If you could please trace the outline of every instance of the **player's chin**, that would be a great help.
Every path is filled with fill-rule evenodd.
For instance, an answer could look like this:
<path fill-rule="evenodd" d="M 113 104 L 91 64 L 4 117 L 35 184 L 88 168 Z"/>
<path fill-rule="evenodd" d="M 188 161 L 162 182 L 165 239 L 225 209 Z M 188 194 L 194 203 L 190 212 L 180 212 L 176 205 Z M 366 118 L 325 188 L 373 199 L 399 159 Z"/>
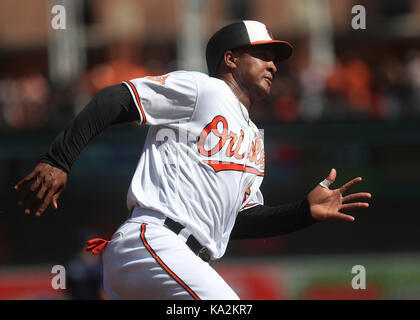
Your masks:
<path fill-rule="evenodd" d="M 260 86 L 258 92 L 258 100 L 262 99 L 266 97 L 270 94 L 271 88 L 271 82 L 270 84 L 264 80 L 263 81 Z"/>
<path fill-rule="evenodd" d="M 269 85 L 267 81 L 263 80 L 262 80 L 258 82 L 253 86 L 253 90 L 250 92 L 251 94 L 250 96 L 252 101 L 258 101 L 268 96 L 270 93 L 271 86 Z"/>

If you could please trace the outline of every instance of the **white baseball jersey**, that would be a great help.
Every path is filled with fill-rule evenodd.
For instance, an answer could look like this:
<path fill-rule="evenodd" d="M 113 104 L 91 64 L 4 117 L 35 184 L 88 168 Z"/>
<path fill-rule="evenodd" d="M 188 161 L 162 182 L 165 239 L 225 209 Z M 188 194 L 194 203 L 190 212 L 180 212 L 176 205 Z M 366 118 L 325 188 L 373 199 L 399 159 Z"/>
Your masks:
<path fill-rule="evenodd" d="M 129 89 L 140 114 L 140 125 L 150 125 L 142 154 L 132 180 L 127 197 L 127 204 L 130 211 L 136 206 L 146 210 L 157 211 L 184 225 L 196 238 L 200 243 L 211 251 L 213 260 L 223 256 L 237 215 L 242 210 L 263 203 L 263 197 L 259 189 L 264 175 L 265 158 L 262 134 L 249 118 L 248 111 L 239 101 L 225 82 L 198 72 L 177 71 L 162 76 L 141 78 L 123 82 Z"/>

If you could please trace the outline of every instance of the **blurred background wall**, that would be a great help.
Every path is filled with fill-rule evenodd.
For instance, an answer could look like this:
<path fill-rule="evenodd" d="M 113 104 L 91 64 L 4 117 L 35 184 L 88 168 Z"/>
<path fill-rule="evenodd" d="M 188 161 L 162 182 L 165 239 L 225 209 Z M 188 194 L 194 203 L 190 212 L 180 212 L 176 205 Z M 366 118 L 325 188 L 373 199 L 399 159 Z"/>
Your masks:
<path fill-rule="evenodd" d="M 145 0 L 38 1 L 2 0 L 0 4 L 0 211 L 0 299 L 72 298 L 71 292 L 51 290 L 51 266 L 68 265 L 69 283 L 79 283 L 71 275 L 83 282 L 82 273 L 100 275 L 99 261 L 80 252 L 88 237 L 112 233 L 126 217 L 125 196 L 148 130 L 128 124 L 112 127 L 91 142 L 75 163 L 57 212 L 48 212 L 39 218 L 25 215 L 16 204 L 19 196 L 11 188 L 32 169 L 54 138 L 99 89 L 124 80 L 182 69 L 206 72 L 204 51 L 207 39 L 222 26 L 236 20 L 253 19 L 267 23 L 276 38 L 288 41 L 294 46 L 294 56 L 281 65 L 270 96 L 252 107 L 251 115 L 255 123 L 264 130 L 266 153 L 266 176 L 262 187 L 266 204 L 273 205 L 301 199 L 334 167 L 339 172 L 335 187 L 358 175 L 365 179 L 355 191 L 370 191 L 373 196 L 370 209 L 355 213 L 356 220 L 353 224 L 337 221 L 325 222 L 286 236 L 255 241 L 232 241 L 224 258 L 214 265 L 245 299 L 311 299 L 315 298 L 406 299 L 420 298 L 420 247 L 419 234 L 420 216 L 417 204 L 420 194 L 420 1 L 412 0 Z M 353 265 L 364 265 L 367 270 L 367 290 L 353 290 L 350 285 Z M 366 10 L 366 29 L 352 29 L 352 7 L 361 4 Z M 66 29 L 54 29 L 52 7 L 62 5 L 66 11 Z"/>

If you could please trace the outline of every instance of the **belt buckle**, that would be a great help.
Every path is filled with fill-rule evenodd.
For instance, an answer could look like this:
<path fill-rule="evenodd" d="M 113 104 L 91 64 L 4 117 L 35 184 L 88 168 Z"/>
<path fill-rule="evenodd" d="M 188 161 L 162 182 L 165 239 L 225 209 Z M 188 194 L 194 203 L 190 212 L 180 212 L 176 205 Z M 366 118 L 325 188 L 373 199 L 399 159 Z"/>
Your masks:
<path fill-rule="evenodd" d="M 197 256 L 199 256 L 203 261 L 208 262 L 210 259 L 210 254 L 209 250 L 205 247 L 204 246 L 198 251 Z"/>

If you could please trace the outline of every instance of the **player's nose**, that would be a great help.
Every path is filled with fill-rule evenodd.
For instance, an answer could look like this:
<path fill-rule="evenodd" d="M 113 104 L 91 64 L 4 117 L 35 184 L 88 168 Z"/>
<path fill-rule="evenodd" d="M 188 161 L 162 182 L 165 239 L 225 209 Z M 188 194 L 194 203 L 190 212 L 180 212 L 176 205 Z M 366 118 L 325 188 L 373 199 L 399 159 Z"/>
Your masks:
<path fill-rule="evenodd" d="M 271 60 L 266 63 L 268 63 L 267 68 L 268 71 L 274 76 L 274 75 L 277 71 L 277 68 L 273 60 Z"/>

